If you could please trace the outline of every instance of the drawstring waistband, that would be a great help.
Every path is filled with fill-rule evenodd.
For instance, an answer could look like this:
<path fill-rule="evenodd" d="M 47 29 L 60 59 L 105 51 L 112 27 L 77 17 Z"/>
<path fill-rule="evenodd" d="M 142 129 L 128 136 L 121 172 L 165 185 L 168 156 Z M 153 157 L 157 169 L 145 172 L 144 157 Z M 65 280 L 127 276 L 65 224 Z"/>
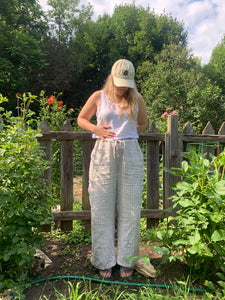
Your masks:
<path fill-rule="evenodd" d="M 128 138 L 126 139 L 108 139 L 107 142 L 109 142 L 112 148 L 113 154 L 113 158 L 115 159 L 119 157 L 119 149 L 123 149 L 125 148 L 125 144 L 131 142 L 137 141 L 137 139 L 132 138 Z M 102 139 L 97 139 L 98 142 L 107 143 L 101 140 Z"/>
<path fill-rule="evenodd" d="M 119 147 L 120 147 L 124 148 L 125 144 L 125 141 L 123 140 L 114 140 L 112 141 L 113 151 L 113 158 L 116 159 L 114 158 L 119 157 Z"/>

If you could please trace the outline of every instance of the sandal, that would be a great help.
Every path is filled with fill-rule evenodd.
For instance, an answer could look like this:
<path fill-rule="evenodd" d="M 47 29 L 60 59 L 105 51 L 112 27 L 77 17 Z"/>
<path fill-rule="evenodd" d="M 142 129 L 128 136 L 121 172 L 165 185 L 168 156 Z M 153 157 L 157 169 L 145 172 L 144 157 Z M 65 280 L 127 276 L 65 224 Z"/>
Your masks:
<path fill-rule="evenodd" d="M 112 273 L 112 268 L 109 269 L 99 270 L 99 273 L 102 277 L 107 279 L 111 277 Z"/>
<path fill-rule="evenodd" d="M 134 269 L 132 268 L 126 267 L 122 267 L 121 265 L 120 270 L 120 274 L 122 278 L 127 278 L 132 276 L 133 274 Z"/>

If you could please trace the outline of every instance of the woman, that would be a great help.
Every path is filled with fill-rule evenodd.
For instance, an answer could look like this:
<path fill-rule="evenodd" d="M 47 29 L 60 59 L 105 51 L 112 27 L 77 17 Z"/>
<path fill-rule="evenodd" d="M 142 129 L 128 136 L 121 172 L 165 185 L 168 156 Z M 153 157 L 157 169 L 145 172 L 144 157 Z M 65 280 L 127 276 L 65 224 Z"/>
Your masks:
<path fill-rule="evenodd" d="M 130 277 L 133 273 L 134 261 L 129 263 L 127 259 L 132 256 L 139 256 L 139 238 L 140 214 L 142 198 L 143 178 L 143 157 L 138 142 L 138 135 L 146 128 L 148 123 L 146 109 L 142 96 L 137 91 L 134 79 L 135 72 L 133 64 L 129 61 L 125 59 L 120 59 L 114 63 L 110 74 L 103 89 L 95 92 L 89 98 L 78 116 L 78 125 L 82 128 L 92 132 L 93 136 L 96 140 L 95 146 L 92 152 L 89 174 L 89 196 L 91 208 L 92 252 L 92 256 L 91 261 L 94 266 L 99 269 L 100 275 L 106 278 L 110 278 L 112 272 L 112 268 L 117 263 L 120 267 L 121 277 Z M 115 252 L 115 214 L 117 217 L 117 256 Z M 95 113 L 97 117 L 97 125 L 90 122 L 91 118 Z"/>

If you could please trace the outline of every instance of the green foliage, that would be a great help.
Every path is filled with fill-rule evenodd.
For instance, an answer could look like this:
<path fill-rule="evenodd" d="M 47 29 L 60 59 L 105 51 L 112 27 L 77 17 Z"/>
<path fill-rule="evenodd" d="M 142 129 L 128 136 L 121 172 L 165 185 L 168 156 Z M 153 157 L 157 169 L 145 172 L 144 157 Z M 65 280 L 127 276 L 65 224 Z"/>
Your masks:
<path fill-rule="evenodd" d="M 154 250 L 163 255 L 162 262 L 173 261 L 179 260 L 183 263 L 185 263 L 194 270 L 196 276 L 202 279 L 209 278 L 215 276 L 216 270 L 224 273 L 225 267 L 225 204 L 225 180 L 224 176 L 225 166 L 225 150 L 218 157 L 213 157 L 211 162 L 205 158 L 205 155 L 199 154 L 193 148 L 189 153 L 185 153 L 184 156 L 187 160 L 182 161 L 182 167 L 178 169 L 166 170 L 177 176 L 181 176 L 183 180 L 177 183 L 173 188 L 176 194 L 172 196 L 173 204 L 173 210 L 176 211 L 176 216 L 165 219 L 161 222 L 155 233 L 154 238 L 162 243 L 162 247 L 155 245 Z"/>
<path fill-rule="evenodd" d="M 89 93 L 94 90 L 102 87 L 106 78 L 110 72 L 113 63 L 120 58 L 126 58 L 131 60 L 136 67 L 146 60 L 152 60 L 155 54 L 161 51 L 164 44 L 168 44 L 171 42 L 178 43 L 184 47 L 186 43 L 186 36 L 183 25 L 165 14 L 159 15 L 149 9 L 145 9 L 132 3 L 132 4 L 119 5 L 115 7 L 114 11 L 111 17 L 106 14 L 98 18 L 96 22 L 89 21 L 81 25 L 71 41 L 70 47 L 73 53 L 79 53 L 79 57 L 80 63 L 78 67 L 79 77 L 82 85 L 86 83 Z"/>
<path fill-rule="evenodd" d="M 78 245 L 82 243 L 85 243 L 90 244 L 91 242 L 91 232 L 89 231 L 84 230 L 84 226 L 82 223 L 82 221 L 76 220 L 78 221 L 74 221 L 74 223 L 73 230 L 69 232 L 65 233 L 61 232 L 61 230 L 56 230 L 51 232 L 50 235 L 53 239 L 55 238 L 59 239 L 64 242 L 62 243 L 69 244 L 73 244 Z"/>
<path fill-rule="evenodd" d="M 223 90 L 223 95 L 225 92 L 225 71 L 224 73 L 225 65 L 225 36 L 223 36 L 220 43 L 216 45 L 217 46 L 213 49 L 211 57 L 209 62 L 205 67 L 204 65 L 203 70 L 210 79 L 214 82 Z"/>
<path fill-rule="evenodd" d="M 212 123 L 213 127 L 218 130 L 224 120 L 225 106 L 224 107 L 225 100 L 220 88 L 205 77 L 198 62 L 190 55 L 188 51 L 175 44 L 170 44 L 163 49 L 159 54 L 154 57 L 154 62 L 147 61 L 138 67 L 137 73 L 138 81 L 140 85 L 141 92 L 146 102 L 149 119 L 155 122 L 160 128 L 160 116 L 169 108 L 172 110 L 178 111 L 181 106 L 183 107 L 183 112 L 179 119 L 182 125 L 189 121 L 196 133 L 201 132 L 209 120 Z"/>
<path fill-rule="evenodd" d="M 37 130 L 33 130 L 26 121 L 24 117 L 13 118 L 9 112 L 4 112 L 0 120 L 1 124 L 0 139 L 0 175 L 0 220 L 1 218 L 0 231 L 0 290 L 7 287 L 8 288 L 17 282 L 24 282 L 33 264 L 35 249 L 40 247 L 44 241 L 42 235 L 40 235 L 40 225 L 45 224 L 50 222 L 51 205 L 53 206 L 51 192 L 46 187 L 46 183 L 44 179 L 44 172 L 49 166 L 44 159 L 44 153 L 40 148 L 37 138 L 41 133 Z"/>
<path fill-rule="evenodd" d="M 63 102 L 62 97 L 62 93 L 60 93 L 56 96 L 52 95 L 50 97 L 46 97 L 44 91 L 41 90 L 40 97 L 36 97 L 36 101 L 39 106 L 39 111 L 37 123 L 39 127 L 41 121 L 44 120 L 48 121 L 49 124 L 52 131 L 60 131 L 62 128 L 66 120 L 68 119 L 74 127 L 78 130 L 78 126 L 74 122 L 77 113 L 72 109 L 68 109 L 66 105 Z M 52 142 L 52 162 L 51 166 L 52 180 L 52 184 L 54 195 L 58 202 L 60 198 L 60 171 L 61 149 L 61 144 L 60 140 L 56 140 Z M 78 141 L 74 141 L 74 177 L 81 175 L 82 171 L 82 142 L 77 140 Z"/>
<path fill-rule="evenodd" d="M 1 2 L 0 15 L 0 41 L 1 45 L 0 52 L 0 75 L 1 93 L 7 96 L 11 100 L 15 93 L 19 91 L 23 92 L 32 90 L 38 73 L 45 64 L 44 58 L 44 54 L 41 49 L 41 43 L 47 31 L 47 23 L 43 18 L 43 14 L 38 3 L 35 1 L 20 0 L 6 1 L 5 0 Z M 9 107 L 11 106 L 9 102 Z"/>
<path fill-rule="evenodd" d="M 41 121 L 45 119 L 49 124 L 51 128 L 51 130 L 56 131 L 57 131 L 61 130 L 64 123 L 67 119 L 73 122 L 73 118 L 72 115 L 74 111 L 74 109 L 67 109 L 67 106 L 63 103 L 62 96 L 62 92 L 57 95 L 52 95 L 48 97 L 45 96 L 45 92 L 41 90 L 40 97 L 35 99 L 37 100 L 39 106 L 38 119 L 38 123 L 39 125 Z"/>
<path fill-rule="evenodd" d="M 81 0 L 69 0 L 65 1 L 57 0 L 48 0 L 48 4 L 51 8 L 48 13 L 49 16 L 53 22 L 50 26 L 54 37 L 56 33 L 57 40 L 61 43 L 68 43 L 71 38 L 75 35 L 79 25 L 86 21 L 90 19 L 93 14 L 92 7 L 89 3 L 87 7 L 83 5 L 80 9 L 78 6 Z"/>

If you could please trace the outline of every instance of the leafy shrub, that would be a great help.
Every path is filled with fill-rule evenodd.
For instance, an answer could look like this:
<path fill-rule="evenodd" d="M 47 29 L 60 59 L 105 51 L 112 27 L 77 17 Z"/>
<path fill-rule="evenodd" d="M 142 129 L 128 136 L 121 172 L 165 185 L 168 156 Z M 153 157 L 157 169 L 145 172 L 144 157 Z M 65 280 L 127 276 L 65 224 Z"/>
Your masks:
<path fill-rule="evenodd" d="M 173 202 L 173 207 L 176 211 L 176 216 L 163 220 L 154 234 L 155 240 L 161 242 L 163 246 L 154 245 L 152 249 L 163 255 L 162 262 L 173 261 L 179 260 L 191 267 L 195 271 L 195 275 L 203 279 L 211 275 L 216 273 L 216 270 L 225 271 L 225 182 L 224 178 L 225 164 L 225 150 L 218 157 L 212 157 L 211 161 L 207 160 L 205 155 L 199 154 L 193 148 L 190 152 L 183 155 L 187 160 L 182 161 L 182 167 L 178 169 L 166 170 L 175 175 L 180 176 L 184 179 L 172 187 L 176 193 L 172 198 Z M 220 277 L 225 277 L 220 273 Z"/>
<path fill-rule="evenodd" d="M 64 122 L 68 119 L 76 130 L 76 131 L 80 130 L 75 122 L 78 112 L 72 108 L 68 109 L 66 105 L 63 102 L 62 97 L 62 93 L 60 93 L 56 96 L 57 95 L 52 95 L 49 97 L 45 96 L 44 90 L 40 92 L 40 97 L 36 97 L 36 101 L 39 106 L 39 112 L 37 117 L 38 121 L 38 126 L 44 118 L 49 123 L 51 130 L 55 131 L 59 131 L 62 129 Z M 52 140 L 52 162 L 51 169 L 52 175 L 51 179 L 55 198 L 60 199 L 60 170 L 61 144 L 60 140 Z M 82 175 L 82 142 L 78 140 L 74 140 L 74 177 Z"/>
<path fill-rule="evenodd" d="M 44 241 L 43 237 L 40 233 L 40 225 L 45 224 L 50 222 L 52 200 L 51 193 L 46 187 L 46 183 L 44 179 L 44 171 L 49 167 L 44 159 L 44 154 L 37 140 L 37 136 L 40 134 L 38 130 L 33 130 L 26 122 L 25 118 L 13 118 L 9 112 L 3 113 L 0 119 L 0 175 L 0 217 L 1 221 L 0 226 L 0 290 L 10 287 L 17 282 L 24 282 L 34 262 L 35 249 L 40 247 Z M 2 98 L 0 96 L 0 104 Z"/>

